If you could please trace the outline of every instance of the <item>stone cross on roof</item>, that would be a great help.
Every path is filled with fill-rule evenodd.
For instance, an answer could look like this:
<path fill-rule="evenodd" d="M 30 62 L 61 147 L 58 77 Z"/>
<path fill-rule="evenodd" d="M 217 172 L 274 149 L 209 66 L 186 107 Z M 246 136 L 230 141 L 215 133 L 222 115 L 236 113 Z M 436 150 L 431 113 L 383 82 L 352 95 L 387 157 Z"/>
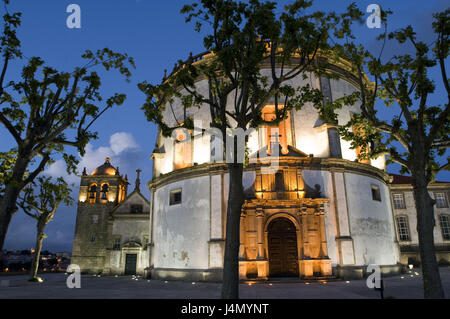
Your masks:
<path fill-rule="evenodd" d="M 140 191 L 140 173 L 143 171 L 139 169 L 137 169 L 136 172 L 137 172 L 137 176 L 136 181 L 135 190 Z"/>

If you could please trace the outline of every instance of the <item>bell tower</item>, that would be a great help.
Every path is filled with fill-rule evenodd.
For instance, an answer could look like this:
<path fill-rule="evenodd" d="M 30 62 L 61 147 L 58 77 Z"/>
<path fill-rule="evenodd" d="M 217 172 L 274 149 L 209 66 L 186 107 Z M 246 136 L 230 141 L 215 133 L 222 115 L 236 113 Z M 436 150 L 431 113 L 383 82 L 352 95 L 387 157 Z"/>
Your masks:
<path fill-rule="evenodd" d="M 83 272 L 94 273 L 100 273 L 103 271 L 108 243 L 108 218 L 112 210 L 126 198 L 128 185 L 127 177 L 122 177 L 119 172 L 119 168 L 112 166 L 110 158 L 106 158 L 105 163 L 97 168 L 89 175 L 84 168 L 81 178 L 76 225 L 72 255 L 72 263 L 79 265 Z"/>

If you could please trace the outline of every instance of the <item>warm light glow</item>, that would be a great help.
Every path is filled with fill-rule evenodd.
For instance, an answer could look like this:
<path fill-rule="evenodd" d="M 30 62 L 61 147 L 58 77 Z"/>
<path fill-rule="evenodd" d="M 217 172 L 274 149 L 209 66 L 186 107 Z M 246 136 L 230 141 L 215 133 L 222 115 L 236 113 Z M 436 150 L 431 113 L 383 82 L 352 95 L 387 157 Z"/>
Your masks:
<path fill-rule="evenodd" d="M 114 168 L 110 168 L 106 170 L 106 174 L 112 176 L 116 175 L 116 170 Z"/>
<path fill-rule="evenodd" d="M 268 153 L 271 154 L 271 147 L 273 142 L 278 142 L 280 145 L 282 154 L 288 154 L 288 144 L 290 139 L 291 131 L 289 116 L 289 112 L 286 119 L 282 121 L 276 126 L 266 126 L 266 144 L 268 147 Z M 263 108 L 262 112 L 262 116 L 263 120 L 270 122 L 275 120 L 277 117 L 275 107 L 275 105 L 268 105 Z M 282 112 L 281 107 L 278 111 L 281 113 Z"/>
<path fill-rule="evenodd" d="M 305 198 L 306 192 L 304 191 L 298 191 L 299 200 L 300 199 L 301 199 Z"/>
<path fill-rule="evenodd" d="M 83 203 L 85 203 L 87 199 L 86 195 L 80 195 L 79 197 L 79 201 Z"/>
<path fill-rule="evenodd" d="M 174 144 L 174 169 L 180 169 L 192 166 L 192 141 L 190 140 L 188 141 L 186 134 L 181 130 L 177 130 L 177 140 Z"/>
<path fill-rule="evenodd" d="M 307 154 L 314 154 L 315 156 L 322 157 L 326 156 L 328 152 L 328 143 L 326 134 L 321 132 L 321 133 L 314 135 L 310 135 L 304 134 L 301 139 L 297 141 L 297 148 Z"/>

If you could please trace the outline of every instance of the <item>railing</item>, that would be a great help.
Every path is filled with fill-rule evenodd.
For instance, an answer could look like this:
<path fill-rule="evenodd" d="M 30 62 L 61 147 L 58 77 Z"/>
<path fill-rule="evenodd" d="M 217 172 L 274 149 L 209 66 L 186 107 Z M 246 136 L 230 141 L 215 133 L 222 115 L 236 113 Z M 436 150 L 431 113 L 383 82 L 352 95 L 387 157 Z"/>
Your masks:
<path fill-rule="evenodd" d="M 167 69 L 164 70 L 164 74 L 163 81 L 165 81 L 174 74 L 185 67 L 188 64 L 190 64 L 198 62 L 205 59 L 206 56 L 211 53 L 210 51 L 206 51 L 201 53 L 194 56 L 193 55 L 191 51 L 190 54 L 187 60 L 181 64 L 175 63 L 174 67 L 168 77 L 167 74 Z"/>

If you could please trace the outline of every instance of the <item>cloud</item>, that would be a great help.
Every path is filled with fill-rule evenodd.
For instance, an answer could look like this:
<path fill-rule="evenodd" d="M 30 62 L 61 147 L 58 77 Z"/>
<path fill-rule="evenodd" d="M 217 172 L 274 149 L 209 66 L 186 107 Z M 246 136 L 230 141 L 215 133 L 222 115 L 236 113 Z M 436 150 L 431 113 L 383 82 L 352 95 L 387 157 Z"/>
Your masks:
<path fill-rule="evenodd" d="M 96 147 L 90 143 L 86 145 L 86 152 L 83 157 L 79 156 L 79 163 L 77 167 L 77 173 L 80 175 L 85 167 L 89 174 L 105 162 L 105 158 L 110 157 L 112 165 L 119 169 L 120 173 L 123 174 L 133 173 L 137 167 L 143 156 L 142 150 L 135 140 L 132 134 L 127 132 L 116 132 L 110 138 L 109 145 Z M 66 166 L 64 160 L 60 159 L 50 166 L 44 173 L 51 176 L 56 177 L 62 176 L 68 183 L 73 183 L 77 184 L 79 181 L 79 177 L 74 175 L 68 175 L 66 171 Z"/>
<path fill-rule="evenodd" d="M 110 146 L 112 150 L 115 154 L 119 154 L 127 150 L 134 150 L 139 148 L 132 135 L 132 134 L 124 132 L 119 132 L 121 133 L 116 133 L 111 136 L 110 139 Z"/>

